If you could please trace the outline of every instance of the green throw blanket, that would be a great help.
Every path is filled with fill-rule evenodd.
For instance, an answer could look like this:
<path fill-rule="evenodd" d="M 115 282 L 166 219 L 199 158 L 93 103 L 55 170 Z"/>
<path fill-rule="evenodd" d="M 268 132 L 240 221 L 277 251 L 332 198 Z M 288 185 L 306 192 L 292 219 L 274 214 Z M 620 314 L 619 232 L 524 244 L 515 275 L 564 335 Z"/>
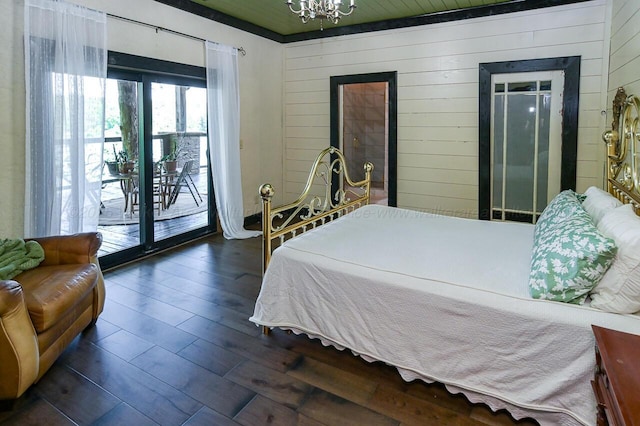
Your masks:
<path fill-rule="evenodd" d="M 40 264 L 44 259 L 44 251 L 40 244 L 35 241 L 30 241 L 26 242 L 21 239 L 0 239 L 0 280 L 7 280 L 16 276 L 26 270 L 34 268 Z"/>

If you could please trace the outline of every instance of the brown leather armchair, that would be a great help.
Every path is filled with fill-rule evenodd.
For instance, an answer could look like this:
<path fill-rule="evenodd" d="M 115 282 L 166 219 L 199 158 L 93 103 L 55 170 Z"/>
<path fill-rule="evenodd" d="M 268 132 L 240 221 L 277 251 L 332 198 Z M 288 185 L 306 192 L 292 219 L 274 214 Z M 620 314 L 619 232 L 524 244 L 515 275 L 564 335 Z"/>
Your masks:
<path fill-rule="evenodd" d="M 35 238 L 44 249 L 45 259 L 38 267 L 24 272 L 10 280 L 0 281 L 0 400 L 13 400 L 21 396 L 30 386 L 41 378 L 73 339 L 86 328 L 94 324 L 103 309 L 105 294 L 104 279 L 98 263 L 97 253 L 102 241 L 102 234 L 95 232 L 63 236 Z"/>

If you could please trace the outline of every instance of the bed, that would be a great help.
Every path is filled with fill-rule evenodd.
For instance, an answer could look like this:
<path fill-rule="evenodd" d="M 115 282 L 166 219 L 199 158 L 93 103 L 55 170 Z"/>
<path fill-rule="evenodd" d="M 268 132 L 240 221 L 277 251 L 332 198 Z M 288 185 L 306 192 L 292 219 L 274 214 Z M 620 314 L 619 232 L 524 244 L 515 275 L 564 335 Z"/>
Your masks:
<path fill-rule="evenodd" d="M 546 237 L 544 225 L 472 220 L 369 204 L 371 164 L 365 164 L 363 181 L 352 181 L 340 151 L 329 147 L 317 157 L 302 195 L 294 202 L 274 209 L 270 204 L 275 190 L 268 184 L 260 188 L 263 204 L 264 278 L 251 320 L 267 332 L 275 327 L 321 339 L 324 344 L 349 350 L 369 361 L 381 361 L 396 367 L 404 379 L 443 383 L 451 393 L 463 393 L 470 401 L 488 404 L 493 410 L 507 409 L 515 419 L 530 417 L 545 425 L 595 425 L 596 403 L 590 383 L 594 376 L 595 356 L 592 324 L 640 335 L 640 315 L 633 313 L 618 313 L 601 308 L 611 301 L 605 287 L 599 284 L 577 296 L 569 303 L 532 297 L 533 266 Z M 585 197 L 574 193 L 580 210 L 568 216 L 562 227 L 573 226 L 574 216 L 588 214 L 588 221 L 608 223 L 630 203 L 634 221 L 639 204 L 637 152 L 639 99 L 620 92 L 614 104 L 614 123 L 604 139 L 607 144 L 607 192 L 601 190 Z M 618 274 L 629 250 L 620 237 L 620 247 L 609 248 L 609 259 L 598 282 L 610 281 L 615 268 Z M 558 221 L 561 214 L 553 211 L 545 220 Z M 601 199 L 598 209 L 587 211 L 587 205 Z M 634 301 L 627 311 L 637 309 Z M 602 234 L 606 242 L 615 240 Z"/>

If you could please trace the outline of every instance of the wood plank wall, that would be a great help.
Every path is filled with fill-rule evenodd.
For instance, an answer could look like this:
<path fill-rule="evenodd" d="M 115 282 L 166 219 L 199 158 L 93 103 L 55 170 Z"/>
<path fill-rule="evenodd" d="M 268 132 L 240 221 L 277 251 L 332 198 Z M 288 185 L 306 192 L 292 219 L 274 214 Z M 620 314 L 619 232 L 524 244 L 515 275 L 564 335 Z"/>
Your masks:
<path fill-rule="evenodd" d="M 577 190 L 602 183 L 603 159 L 601 137 L 606 118 L 600 113 L 606 106 L 608 43 L 607 0 L 595 1 L 519 13 L 418 27 L 317 40 L 285 45 L 284 110 L 285 199 L 292 202 L 303 186 L 308 169 L 317 152 L 329 145 L 329 80 L 330 76 L 391 71 L 398 71 L 398 206 L 459 216 L 477 217 L 478 165 L 478 63 L 581 55 L 581 72 Z"/>
<path fill-rule="evenodd" d="M 640 96 L 640 0 L 613 0 L 610 56 L 609 95 L 607 110 L 611 112 L 611 103 L 618 87 L 623 86 L 628 94 L 634 94 Z M 608 126 L 611 120 L 607 120 Z"/>

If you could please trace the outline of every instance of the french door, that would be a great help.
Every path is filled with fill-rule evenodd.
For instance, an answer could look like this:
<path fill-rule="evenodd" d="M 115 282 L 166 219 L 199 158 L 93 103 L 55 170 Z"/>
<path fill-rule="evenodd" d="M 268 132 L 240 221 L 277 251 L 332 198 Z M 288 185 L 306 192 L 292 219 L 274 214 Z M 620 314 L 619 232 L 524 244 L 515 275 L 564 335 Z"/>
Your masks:
<path fill-rule="evenodd" d="M 492 211 L 492 219 L 526 221 L 534 223 L 548 203 L 561 189 L 562 123 L 562 96 L 564 88 L 564 71 L 552 71 L 521 73 L 497 74 L 492 75 L 491 175 L 492 189 L 491 193 Z"/>
<path fill-rule="evenodd" d="M 478 218 L 484 220 L 510 220 L 534 223 L 550 199 L 563 189 L 576 189 L 578 121 L 581 58 L 577 56 L 484 63 L 479 63 L 479 85 Z"/>
<path fill-rule="evenodd" d="M 215 231 L 215 213 L 212 208 L 212 192 L 208 156 L 206 84 L 205 79 L 120 69 L 109 69 L 106 94 L 104 169 L 99 230 L 103 235 L 103 245 L 99 256 L 103 266 L 110 267 L 132 259 Z"/>

